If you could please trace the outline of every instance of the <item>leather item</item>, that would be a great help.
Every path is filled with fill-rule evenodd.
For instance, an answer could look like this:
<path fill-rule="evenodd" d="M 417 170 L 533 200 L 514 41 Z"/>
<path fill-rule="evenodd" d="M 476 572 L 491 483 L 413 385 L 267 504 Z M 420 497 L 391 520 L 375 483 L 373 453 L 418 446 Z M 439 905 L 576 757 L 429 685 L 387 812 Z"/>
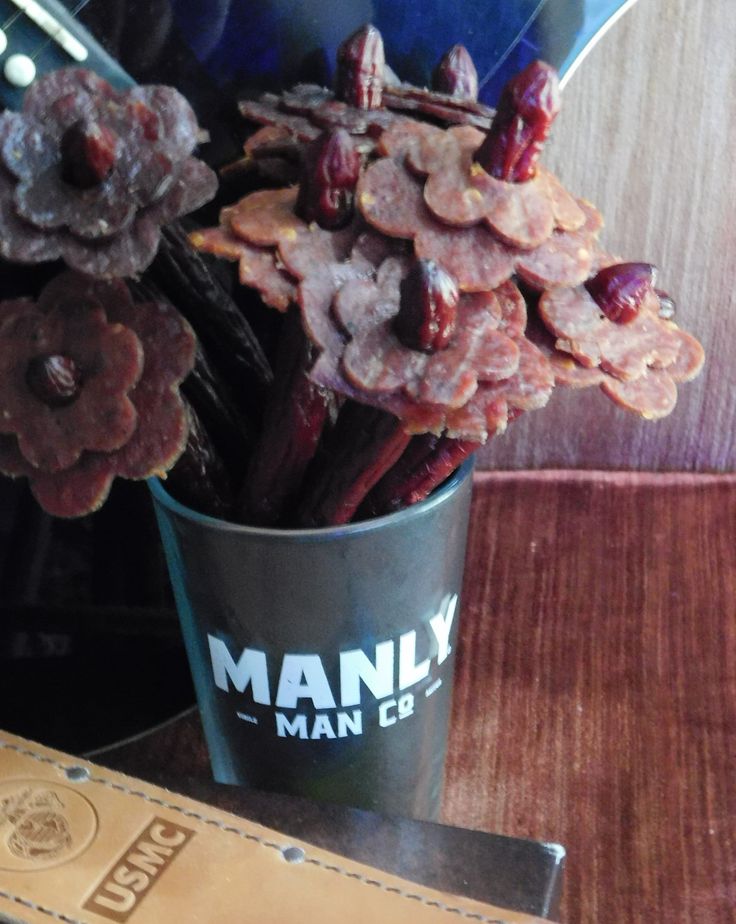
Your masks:
<path fill-rule="evenodd" d="M 186 797 L 0 731 L 0 920 L 28 924 L 105 924 L 110 921 L 138 924 L 163 924 L 167 921 L 254 924 L 342 924 L 348 914 L 354 924 L 440 924 L 465 920 L 490 924 L 542 924 L 538 918 L 429 889 L 307 844 Z"/>

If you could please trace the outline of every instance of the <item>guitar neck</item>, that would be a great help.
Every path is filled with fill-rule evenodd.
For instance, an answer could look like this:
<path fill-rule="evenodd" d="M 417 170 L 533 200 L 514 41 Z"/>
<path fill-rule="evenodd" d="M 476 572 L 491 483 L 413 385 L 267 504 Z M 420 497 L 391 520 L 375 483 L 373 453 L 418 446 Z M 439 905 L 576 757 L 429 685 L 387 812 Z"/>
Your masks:
<path fill-rule="evenodd" d="M 133 85 L 134 81 L 63 4 L 55 0 L 0 0 L 0 48 L 5 47 L 0 56 L 0 104 L 7 108 L 20 108 L 24 91 L 35 79 L 57 68 L 69 66 L 81 66 L 91 69 L 120 89 Z"/>

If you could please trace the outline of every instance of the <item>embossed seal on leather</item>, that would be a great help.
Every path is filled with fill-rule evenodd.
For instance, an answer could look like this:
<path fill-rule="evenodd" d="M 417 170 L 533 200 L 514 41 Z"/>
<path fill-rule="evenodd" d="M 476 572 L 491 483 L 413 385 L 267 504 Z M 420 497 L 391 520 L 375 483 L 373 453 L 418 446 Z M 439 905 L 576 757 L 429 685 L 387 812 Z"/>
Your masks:
<path fill-rule="evenodd" d="M 164 921 L 206 921 L 210 924 L 301 924 L 318 920 L 322 924 L 344 924 L 346 909 L 356 924 L 440 924 L 465 920 L 487 924 L 542 924 L 538 918 L 432 890 L 290 838 L 207 805 L 0 731 L 0 921 L 28 924 L 107 924 L 112 921 L 133 924 L 160 924 Z"/>

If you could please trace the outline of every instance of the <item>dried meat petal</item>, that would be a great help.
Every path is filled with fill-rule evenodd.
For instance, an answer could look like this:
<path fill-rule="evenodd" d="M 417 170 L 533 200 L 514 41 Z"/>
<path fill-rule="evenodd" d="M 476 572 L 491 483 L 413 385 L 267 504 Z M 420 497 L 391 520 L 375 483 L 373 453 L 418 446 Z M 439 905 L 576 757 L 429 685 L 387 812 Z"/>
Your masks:
<path fill-rule="evenodd" d="M 308 227 L 294 212 L 298 191 L 297 186 L 284 189 L 257 191 L 240 200 L 236 205 L 223 210 L 221 222 L 229 225 L 234 233 L 250 243 L 263 247 L 274 246 L 284 239 L 293 239 Z"/>
<path fill-rule="evenodd" d="M 682 383 L 691 381 L 698 375 L 703 366 L 705 358 L 704 349 L 698 340 L 687 332 L 678 329 L 674 332 L 679 342 L 679 347 L 676 359 L 665 369 L 675 383 Z"/>
<path fill-rule="evenodd" d="M 453 276 L 462 290 L 469 292 L 488 291 L 497 287 L 513 274 L 515 265 L 514 254 L 510 249 L 501 243 L 482 225 L 466 228 L 451 228 L 430 220 L 417 232 L 415 239 L 415 251 L 418 257 L 434 260 Z"/>
<path fill-rule="evenodd" d="M 464 405 L 477 389 L 479 379 L 492 380 L 507 378 L 517 370 L 520 352 L 513 341 L 498 330 L 500 309 L 492 292 L 482 296 L 462 295 L 458 304 L 456 332 L 448 347 L 429 354 L 405 347 L 393 331 L 392 320 L 399 311 L 401 283 L 409 271 L 408 261 L 390 258 L 383 263 L 376 280 L 360 280 L 343 286 L 336 296 L 333 311 L 343 330 L 350 338 L 342 356 L 342 366 L 348 380 L 356 387 L 372 394 L 401 389 L 416 402 L 453 408 Z"/>
<path fill-rule="evenodd" d="M 633 381 L 624 381 L 608 376 L 600 386 L 605 394 L 621 407 L 635 413 L 648 420 L 657 420 L 671 413 L 675 406 L 677 398 L 676 384 L 666 370 L 650 369 Z"/>
<path fill-rule="evenodd" d="M 582 203 L 567 191 L 556 176 L 543 168 L 539 167 L 537 171 L 546 182 L 549 199 L 551 204 L 556 228 L 566 231 L 575 231 L 581 228 L 589 221 L 593 224 L 596 216 L 600 217 L 598 212 L 589 203 L 587 209 L 583 208 Z M 589 229 L 592 233 L 593 229 Z"/>
<path fill-rule="evenodd" d="M 605 317 L 584 287 L 572 289 L 557 289 L 546 292 L 541 298 L 539 308 L 540 316 L 550 331 L 558 337 L 557 347 L 571 353 L 582 364 L 590 367 L 597 366 L 621 379 L 631 380 L 640 377 L 649 366 L 667 367 L 676 359 L 679 348 L 679 342 L 671 324 L 658 318 L 656 311 L 658 306 L 657 299 L 653 293 L 647 297 L 635 320 L 625 325 L 616 324 Z"/>
<path fill-rule="evenodd" d="M 358 183 L 358 204 L 363 217 L 382 234 L 413 240 L 417 257 L 434 260 L 453 276 L 462 290 L 472 292 L 493 290 L 510 277 L 517 268 L 521 276 L 530 284 L 540 288 L 578 284 L 588 277 L 595 251 L 593 237 L 582 229 L 574 232 L 554 232 L 550 238 L 534 250 L 514 249 L 503 243 L 483 224 L 476 223 L 470 227 L 453 227 L 436 220 L 426 206 L 419 181 L 398 161 L 387 157 L 376 161 L 367 168 Z"/>
<path fill-rule="evenodd" d="M 546 241 L 532 251 L 519 255 L 516 261 L 516 270 L 522 280 L 529 286 L 537 290 L 542 290 L 558 286 L 573 287 L 581 284 L 590 276 L 594 257 L 594 241 L 585 233 L 555 231 Z"/>
<path fill-rule="evenodd" d="M 258 100 L 241 100 L 238 104 L 239 111 L 243 117 L 253 122 L 266 126 L 277 126 L 285 129 L 301 141 L 310 141 L 316 139 L 321 133 L 321 129 L 304 116 L 282 111 L 279 106 L 279 98 L 271 94 L 266 94 Z"/>
<path fill-rule="evenodd" d="M 384 87 L 383 104 L 389 108 L 404 112 L 418 113 L 443 122 L 449 125 L 470 125 L 487 130 L 490 126 L 494 115 L 494 110 L 484 104 L 470 98 L 458 97 L 435 91 L 404 84 L 398 86 Z"/>
<path fill-rule="evenodd" d="M 257 247 L 246 242 L 232 233 L 227 225 L 194 232 L 190 235 L 190 241 L 197 250 L 227 259 L 238 262 L 238 274 L 240 283 L 257 289 L 266 304 L 282 312 L 286 311 L 296 300 L 296 284 L 290 276 L 277 266 L 275 252 L 271 249 Z"/>
<path fill-rule="evenodd" d="M 401 120 L 394 123 L 383 132 L 378 143 L 379 152 L 383 155 L 397 160 L 401 162 L 412 152 L 417 151 L 424 141 L 441 143 L 444 136 L 443 130 L 428 123 L 418 122 L 411 120 Z M 426 149 L 432 148 L 430 143 Z"/>

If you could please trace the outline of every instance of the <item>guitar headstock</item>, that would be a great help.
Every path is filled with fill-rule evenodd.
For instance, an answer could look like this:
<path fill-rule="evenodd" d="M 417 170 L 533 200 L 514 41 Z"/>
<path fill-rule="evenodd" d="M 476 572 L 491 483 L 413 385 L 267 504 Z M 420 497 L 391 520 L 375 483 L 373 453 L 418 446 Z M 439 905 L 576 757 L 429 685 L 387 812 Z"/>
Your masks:
<path fill-rule="evenodd" d="M 135 82 L 94 38 L 66 7 L 56 0 L 0 0 L 0 104 L 7 108 L 20 108 L 24 90 L 39 77 L 59 67 L 78 66 L 90 68 L 120 89 L 130 86 Z"/>

